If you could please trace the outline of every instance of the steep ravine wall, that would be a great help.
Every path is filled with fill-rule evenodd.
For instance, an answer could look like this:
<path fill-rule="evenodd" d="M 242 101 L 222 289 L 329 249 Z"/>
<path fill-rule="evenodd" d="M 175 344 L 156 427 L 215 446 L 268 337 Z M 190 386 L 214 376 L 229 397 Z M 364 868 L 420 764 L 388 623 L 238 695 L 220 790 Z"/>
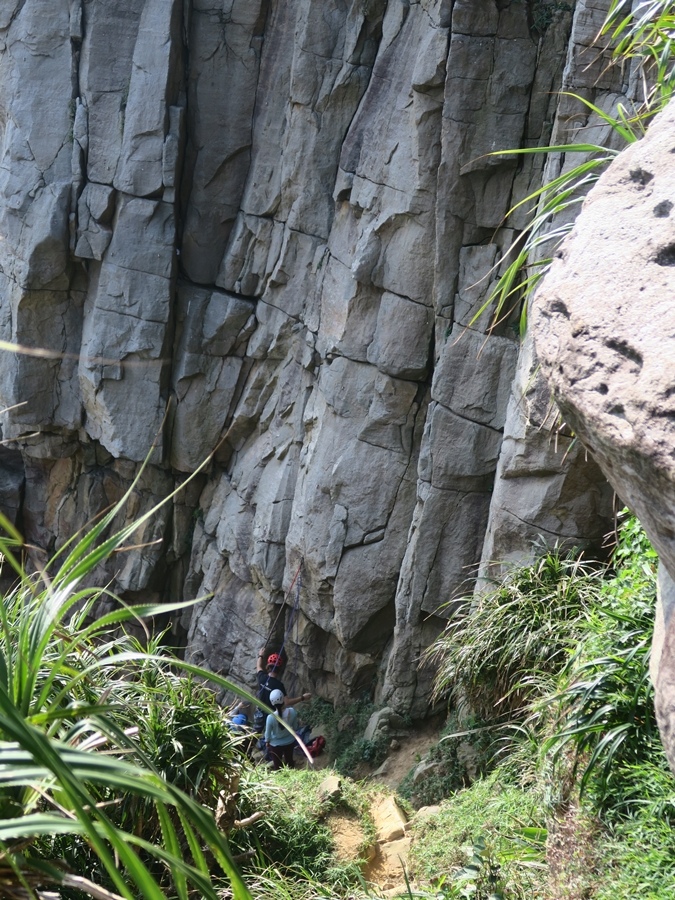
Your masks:
<path fill-rule="evenodd" d="M 607 0 L 580 0 L 575 4 L 513 0 L 0 0 L 0 337 L 50 353 L 0 356 L 2 506 L 21 526 L 38 562 L 128 487 L 156 438 L 158 443 L 133 494 L 127 517 L 143 512 L 181 483 L 223 439 L 213 461 L 138 536 L 145 546 L 112 560 L 107 573 L 122 594 L 169 600 L 213 594 L 176 624 L 193 659 L 245 682 L 294 575 L 300 575 L 272 639 L 279 644 L 297 598 L 297 615 L 285 643 L 296 679 L 327 697 L 368 690 L 399 708 L 420 714 L 428 701 L 428 674 L 416 668 L 420 652 L 436 634 L 479 564 L 527 554 L 535 537 L 598 543 L 611 515 L 611 492 L 596 466 L 556 426 L 529 350 L 519 356 L 517 329 L 509 320 L 487 335 L 488 317 L 471 321 L 495 276 L 489 272 L 524 220 L 502 223 L 507 209 L 541 182 L 541 158 L 486 157 L 496 149 L 597 136 L 582 106 L 555 91 L 572 90 L 609 109 L 627 87 L 589 46 L 607 9 Z"/>

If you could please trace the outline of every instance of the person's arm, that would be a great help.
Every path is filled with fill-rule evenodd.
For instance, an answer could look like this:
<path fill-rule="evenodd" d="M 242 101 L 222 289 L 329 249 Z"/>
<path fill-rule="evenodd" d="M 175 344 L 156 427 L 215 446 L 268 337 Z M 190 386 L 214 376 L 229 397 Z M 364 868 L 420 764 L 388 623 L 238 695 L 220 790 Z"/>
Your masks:
<path fill-rule="evenodd" d="M 290 697 L 286 696 L 284 699 L 284 704 L 286 708 L 293 706 L 297 703 L 305 701 L 310 700 L 312 695 L 308 692 L 302 694 L 295 697 Z"/>
<path fill-rule="evenodd" d="M 266 672 L 266 664 L 265 652 L 266 648 L 264 646 L 259 649 L 258 654 L 256 668 L 256 672 Z"/>
<path fill-rule="evenodd" d="M 265 740 L 268 745 L 271 741 L 272 733 L 272 726 L 274 721 L 274 717 L 272 715 L 268 715 L 265 725 Z"/>

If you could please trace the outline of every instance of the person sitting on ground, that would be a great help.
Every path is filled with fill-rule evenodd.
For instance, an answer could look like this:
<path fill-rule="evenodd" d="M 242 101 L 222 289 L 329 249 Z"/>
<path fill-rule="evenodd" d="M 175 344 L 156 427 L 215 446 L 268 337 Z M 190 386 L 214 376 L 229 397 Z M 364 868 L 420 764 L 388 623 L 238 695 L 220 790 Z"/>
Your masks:
<path fill-rule="evenodd" d="M 294 765 L 293 755 L 296 742 L 294 734 L 290 732 L 279 722 L 275 716 L 268 715 L 265 728 L 265 738 L 273 768 L 276 772 L 283 764 L 293 769 Z M 272 691 L 270 695 L 270 704 L 274 709 L 277 716 L 285 721 L 290 727 L 294 731 L 297 726 L 298 717 L 297 713 L 293 707 L 285 706 L 284 694 L 278 689 Z"/>
<path fill-rule="evenodd" d="M 250 726 L 251 706 L 250 702 L 241 700 L 231 711 L 230 714 L 230 721 L 234 727 L 233 730 L 240 732 L 245 728 Z"/>

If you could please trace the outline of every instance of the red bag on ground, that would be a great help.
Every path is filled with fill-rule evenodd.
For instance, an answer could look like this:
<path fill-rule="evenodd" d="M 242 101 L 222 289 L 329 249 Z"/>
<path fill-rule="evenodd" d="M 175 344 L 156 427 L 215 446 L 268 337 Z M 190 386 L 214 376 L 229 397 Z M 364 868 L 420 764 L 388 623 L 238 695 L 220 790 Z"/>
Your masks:
<path fill-rule="evenodd" d="M 308 751 L 313 758 L 318 756 L 322 753 L 326 743 L 325 737 L 321 736 L 317 736 L 306 745 Z"/>

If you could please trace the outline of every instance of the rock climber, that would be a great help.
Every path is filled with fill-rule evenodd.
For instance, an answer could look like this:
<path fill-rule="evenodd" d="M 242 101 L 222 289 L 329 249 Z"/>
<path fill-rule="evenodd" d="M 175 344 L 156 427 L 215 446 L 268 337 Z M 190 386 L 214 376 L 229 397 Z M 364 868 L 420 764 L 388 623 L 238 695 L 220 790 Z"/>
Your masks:
<path fill-rule="evenodd" d="M 256 671 L 257 685 L 258 683 L 257 698 L 265 705 L 270 706 L 270 696 L 273 691 L 280 691 L 285 700 L 286 706 L 291 707 L 297 703 L 311 699 L 311 693 L 307 692 L 292 698 L 287 697 L 286 687 L 279 677 L 283 669 L 283 661 L 281 656 L 276 653 L 266 654 L 266 649 L 263 645 L 258 652 Z M 254 724 L 256 731 L 264 735 L 266 721 L 269 714 L 263 709 L 258 708 L 255 713 Z"/>
<path fill-rule="evenodd" d="M 296 743 L 294 732 L 297 726 L 298 716 L 296 710 L 291 706 L 286 705 L 287 701 L 280 689 L 271 690 L 269 700 L 270 704 L 274 709 L 277 715 L 281 719 L 292 729 L 291 733 L 281 724 L 275 716 L 268 715 L 265 728 L 265 739 L 272 765 L 272 769 L 276 771 L 283 765 L 293 768 L 294 764 L 293 756 Z"/>
<path fill-rule="evenodd" d="M 258 654 L 256 672 L 258 687 L 257 697 L 266 705 L 270 705 L 270 695 L 273 690 L 281 691 L 285 699 L 286 706 L 292 706 L 297 703 L 311 699 L 311 693 L 307 692 L 292 698 L 287 697 L 287 691 L 285 686 L 278 676 L 282 673 L 284 666 L 283 660 L 279 654 L 273 653 L 266 657 L 266 647 L 261 647 Z"/>

